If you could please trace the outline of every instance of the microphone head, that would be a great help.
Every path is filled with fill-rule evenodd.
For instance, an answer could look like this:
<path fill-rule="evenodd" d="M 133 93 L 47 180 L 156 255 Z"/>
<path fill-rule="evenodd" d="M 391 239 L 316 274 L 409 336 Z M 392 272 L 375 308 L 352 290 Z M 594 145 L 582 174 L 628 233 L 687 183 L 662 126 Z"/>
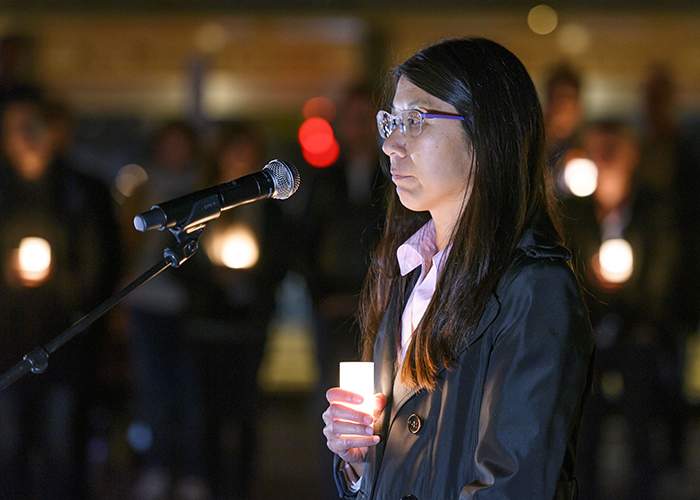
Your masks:
<path fill-rule="evenodd" d="M 298 170 L 293 165 L 274 158 L 262 169 L 270 174 L 274 187 L 274 191 L 272 195 L 272 199 L 287 199 L 296 192 L 300 185 L 300 176 Z"/>

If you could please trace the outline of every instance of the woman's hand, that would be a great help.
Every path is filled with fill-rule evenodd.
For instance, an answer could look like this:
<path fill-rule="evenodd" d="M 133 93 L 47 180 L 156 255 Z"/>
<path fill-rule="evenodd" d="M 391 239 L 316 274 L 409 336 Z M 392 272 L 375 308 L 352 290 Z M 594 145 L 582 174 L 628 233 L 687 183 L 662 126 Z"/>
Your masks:
<path fill-rule="evenodd" d="M 375 394 L 375 411 L 373 416 L 346 406 L 350 404 L 359 404 L 364 400 L 360 395 L 335 387 L 327 390 L 326 397 L 330 405 L 322 415 L 325 425 L 323 432 L 327 439 L 328 448 L 346 462 L 351 464 L 358 474 L 362 475 L 363 463 L 369 446 L 374 446 L 380 441 L 379 436 L 374 434 L 373 424 L 374 418 L 380 414 L 386 404 L 386 397 L 382 394 Z"/>

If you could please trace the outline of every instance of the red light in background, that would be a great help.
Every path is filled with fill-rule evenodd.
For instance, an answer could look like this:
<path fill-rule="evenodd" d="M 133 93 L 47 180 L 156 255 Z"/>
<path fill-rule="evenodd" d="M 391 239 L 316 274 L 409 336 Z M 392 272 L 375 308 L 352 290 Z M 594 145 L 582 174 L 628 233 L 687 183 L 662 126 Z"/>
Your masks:
<path fill-rule="evenodd" d="M 313 153 L 303 148 L 302 149 L 302 153 L 305 160 L 312 166 L 316 168 L 325 168 L 330 166 L 337 161 L 340 151 L 339 144 L 334 139 L 331 146 L 328 150 L 318 154 Z"/>
<path fill-rule="evenodd" d="M 333 129 L 328 121 L 319 117 L 312 117 L 305 120 L 300 127 L 298 133 L 298 137 L 304 158 L 311 166 L 321 168 L 330 166 L 336 161 L 339 155 L 340 149 L 334 135 Z"/>
<path fill-rule="evenodd" d="M 314 154 L 321 154 L 327 151 L 331 148 L 334 141 L 334 134 L 331 125 L 323 118 L 314 117 L 308 119 L 303 122 L 299 129 L 298 138 L 302 148 Z"/>
<path fill-rule="evenodd" d="M 333 101 L 327 97 L 321 96 L 317 96 L 309 99 L 304 103 L 302 110 L 302 114 L 305 119 L 316 117 L 320 117 L 330 121 L 334 120 L 336 115 L 336 107 Z"/>

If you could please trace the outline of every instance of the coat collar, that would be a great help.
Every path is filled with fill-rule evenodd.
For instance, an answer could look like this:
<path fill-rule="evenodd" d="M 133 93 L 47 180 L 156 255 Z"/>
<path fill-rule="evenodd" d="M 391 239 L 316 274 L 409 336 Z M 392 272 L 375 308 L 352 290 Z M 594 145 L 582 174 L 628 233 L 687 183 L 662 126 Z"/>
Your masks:
<path fill-rule="evenodd" d="M 532 226 L 525 229 L 517 245 L 517 249 L 534 258 L 558 258 L 566 260 L 571 260 L 571 252 L 561 244 L 553 234 L 550 223 L 540 223 Z"/>

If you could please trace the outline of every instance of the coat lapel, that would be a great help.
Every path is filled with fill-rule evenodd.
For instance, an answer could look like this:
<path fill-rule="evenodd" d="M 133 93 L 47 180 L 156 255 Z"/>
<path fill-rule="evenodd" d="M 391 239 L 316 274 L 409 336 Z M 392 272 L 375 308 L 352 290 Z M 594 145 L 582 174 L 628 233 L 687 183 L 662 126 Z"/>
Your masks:
<path fill-rule="evenodd" d="M 375 392 L 383 393 L 387 398 L 386 406 L 379 418 L 380 422 L 375 428 L 381 437 L 380 443 L 370 449 L 370 453 L 374 453 L 374 462 L 378 471 L 382 459 L 388 433 L 391 411 L 394 399 L 394 387 L 397 369 L 396 368 L 398 343 L 395 335 L 397 330 L 388 327 L 396 324 L 397 317 L 399 322 L 407 300 L 420 274 L 420 267 L 405 277 L 403 282 L 404 286 L 403 299 L 400 304 L 397 299 L 388 307 L 380 326 L 374 348 L 375 376 Z"/>
<path fill-rule="evenodd" d="M 392 390 L 392 399 L 391 414 L 389 422 L 390 427 L 401 408 L 420 390 L 403 383 L 400 374 L 400 370 L 397 370 L 394 379 Z M 494 294 L 487 303 L 474 335 L 469 336 L 464 346 L 458 353 L 458 355 L 480 338 L 496 318 L 500 310 L 500 303 Z M 437 376 L 440 377 L 445 369 L 444 365 L 438 372 Z"/>
<path fill-rule="evenodd" d="M 400 370 L 397 370 L 393 384 L 393 394 L 389 426 L 393 422 L 400 408 L 409 400 L 411 396 L 418 392 L 418 389 L 407 385 L 402 382 Z"/>

